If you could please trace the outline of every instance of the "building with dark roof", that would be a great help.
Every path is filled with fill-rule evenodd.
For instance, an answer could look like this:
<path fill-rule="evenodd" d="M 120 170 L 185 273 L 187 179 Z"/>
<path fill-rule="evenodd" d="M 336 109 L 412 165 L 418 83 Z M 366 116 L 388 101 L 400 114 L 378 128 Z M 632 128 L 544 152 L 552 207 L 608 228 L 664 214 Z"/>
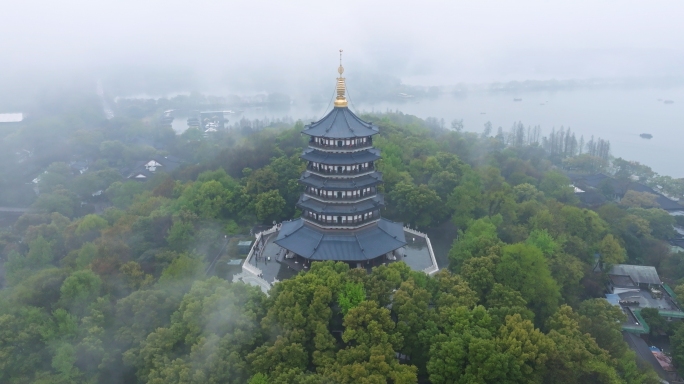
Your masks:
<path fill-rule="evenodd" d="M 306 188 L 296 205 L 302 212 L 300 219 L 282 223 L 274 243 L 283 248 L 278 258 L 278 262 L 285 263 L 295 269 L 304 269 L 313 261 L 333 260 L 346 262 L 355 267 L 370 267 L 394 260 L 404 255 L 403 248 L 406 244 L 404 225 L 381 218 L 381 210 L 385 204 L 384 198 L 377 190 L 377 186 L 382 183 L 382 174 L 376 170 L 375 164 L 380 158 L 380 151 L 373 148 L 373 136 L 379 133 L 378 127 L 357 117 L 347 106 L 342 66 L 340 66 L 337 82 L 337 95 L 333 110 L 321 119 L 306 126 L 302 133 L 310 137 L 308 147 L 300 157 L 308 164 L 299 181 Z"/>
<path fill-rule="evenodd" d="M 140 181 L 145 181 L 152 178 L 156 173 L 163 172 L 170 173 L 179 167 L 181 163 L 180 160 L 172 156 L 167 156 L 165 157 L 159 157 L 151 158 L 150 160 L 137 162 L 131 170 L 124 171 L 124 176 L 128 179 Z"/>
<path fill-rule="evenodd" d="M 580 189 L 582 192 L 576 193 L 582 203 L 593 208 L 603 203 L 597 193 L 609 193 L 609 197 L 618 202 L 623 198 L 628 191 L 633 191 L 641 193 L 648 193 L 654 195 L 654 201 L 657 205 L 657 207 L 666 211 L 671 215 L 684 215 L 684 206 L 677 201 L 671 199 L 659 192 L 648 186 L 632 180 L 626 179 L 617 179 L 602 173 L 597 174 L 585 175 L 580 174 L 576 175 L 568 174 L 576 189 Z"/>
<path fill-rule="evenodd" d="M 348 263 L 351 267 L 369 270 L 375 266 L 404 261 L 413 271 L 422 271 L 430 276 L 440 270 L 428 235 L 381 217 L 381 211 L 385 203 L 383 195 L 378 193 L 377 187 L 382 183 L 382 174 L 376 170 L 375 162 L 380 159 L 380 152 L 373 148 L 373 136 L 379 133 L 378 127 L 361 119 L 347 108 L 344 79 L 340 76 L 337 80 L 337 96 L 333 110 L 321 119 L 306 126 L 302 133 L 310 137 L 309 144 L 301 157 L 308 165 L 298 181 L 305 188 L 296 206 L 303 212 L 300 218 L 268 227 L 258 226 L 251 231 L 255 239 L 242 265 L 241 273 L 234 275 L 233 280 L 257 286 L 267 293 L 276 282 L 291 278 L 299 272 L 308 270 L 314 261 L 335 261 Z M 340 66 L 338 71 L 341 75 L 344 69 Z"/>

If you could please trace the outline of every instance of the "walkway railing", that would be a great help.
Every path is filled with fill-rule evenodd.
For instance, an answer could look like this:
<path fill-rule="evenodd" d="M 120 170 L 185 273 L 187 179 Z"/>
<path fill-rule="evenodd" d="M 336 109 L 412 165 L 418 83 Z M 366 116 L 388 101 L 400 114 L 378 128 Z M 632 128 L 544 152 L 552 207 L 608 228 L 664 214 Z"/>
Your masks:
<path fill-rule="evenodd" d="M 263 280 L 262 281 L 270 286 L 272 285 L 261 278 L 262 274 L 262 270 L 251 264 L 251 260 L 256 255 L 259 246 L 266 237 L 267 236 L 277 231 L 279 227 L 276 225 L 269 229 L 256 234 L 256 238 L 247 256 L 242 265 L 242 271 L 252 274 L 255 278 Z M 262 247 L 266 245 L 266 241 L 263 241 Z"/>
<path fill-rule="evenodd" d="M 370 142 L 363 143 L 351 145 L 344 145 L 340 146 L 334 145 L 326 145 L 321 143 L 317 143 L 309 140 L 308 146 L 313 148 L 332 151 L 337 150 L 341 151 L 348 150 L 356 150 L 372 148 L 373 144 Z"/>
<path fill-rule="evenodd" d="M 424 269 L 423 272 L 429 275 L 431 275 L 439 271 L 439 269 L 430 240 L 427 234 L 418 231 L 404 226 L 404 231 L 425 239 L 428 248 L 429 254 L 431 258 L 432 264 L 431 266 Z"/>
<path fill-rule="evenodd" d="M 380 219 L 378 215 L 373 216 L 364 220 L 355 220 L 340 222 L 339 223 L 334 220 L 319 220 L 312 217 L 306 216 L 302 216 L 302 219 L 312 224 L 316 225 L 320 227 L 331 229 L 354 229 L 363 227 L 371 223 L 379 221 Z"/>

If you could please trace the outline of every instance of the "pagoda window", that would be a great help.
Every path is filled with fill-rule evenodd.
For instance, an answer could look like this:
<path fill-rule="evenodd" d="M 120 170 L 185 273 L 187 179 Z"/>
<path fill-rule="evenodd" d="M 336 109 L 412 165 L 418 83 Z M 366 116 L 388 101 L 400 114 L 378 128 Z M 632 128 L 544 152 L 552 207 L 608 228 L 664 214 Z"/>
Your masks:
<path fill-rule="evenodd" d="M 337 193 L 337 197 L 340 198 L 344 197 L 343 196 L 343 192 L 338 191 Z"/>
<path fill-rule="evenodd" d="M 344 146 L 343 145 L 343 142 L 340 140 L 337 141 L 337 146 L 340 147 Z"/>

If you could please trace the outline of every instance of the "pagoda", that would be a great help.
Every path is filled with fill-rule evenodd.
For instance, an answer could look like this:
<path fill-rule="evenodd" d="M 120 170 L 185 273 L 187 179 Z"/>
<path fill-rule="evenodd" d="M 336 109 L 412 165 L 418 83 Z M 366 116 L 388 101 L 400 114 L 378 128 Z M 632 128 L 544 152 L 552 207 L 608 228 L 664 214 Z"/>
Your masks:
<path fill-rule="evenodd" d="M 380 151 L 373 148 L 373 136 L 379 133 L 378 127 L 361 119 L 349 110 L 345 94 L 345 80 L 342 76 L 344 69 L 340 63 L 336 87 L 337 94 L 333 110 L 320 120 L 307 125 L 302 132 L 310 138 L 307 148 L 300 157 L 308 163 L 299 181 L 305 188 L 297 204 L 302 213 L 299 219 L 283 223 L 274 242 L 284 249 L 278 260 L 298 269 L 307 268 L 311 261 L 343 261 L 358 267 L 370 267 L 395 260 L 403 254 L 403 248 L 406 244 L 403 225 L 380 217 L 385 198 L 376 190 L 382 182 L 382 174 L 376 170 L 375 164 L 380 158 Z"/>

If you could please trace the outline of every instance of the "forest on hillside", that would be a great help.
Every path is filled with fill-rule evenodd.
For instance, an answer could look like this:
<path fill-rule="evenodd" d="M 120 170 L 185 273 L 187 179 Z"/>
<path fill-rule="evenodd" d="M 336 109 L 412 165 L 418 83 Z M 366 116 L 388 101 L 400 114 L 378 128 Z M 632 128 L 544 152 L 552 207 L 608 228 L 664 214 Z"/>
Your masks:
<path fill-rule="evenodd" d="M 644 166 L 609 158 L 609 143 L 596 139 L 589 147 L 566 130 L 544 138 L 537 130 L 514 125 L 511 133 L 487 131 L 482 134 L 444 128 L 399 112 L 360 116 L 381 127 L 374 143 L 384 156 L 378 166 L 383 175 L 387 207 L 382 216 L 423 230 L 451 220 L 458 231 L 447 266 L 431 278 L 400 263 L 377 267 L 370 274 L 342 263 L 314 263 L 309 271 L 274 285 L 268 295 L 244 283 L 233 283 L 226 268 L 206 269 L 225 242 L 248 237 L 253 226 L 298 217 L 295 203 L 302 189 L 297 181 L 305 163 L 298 158 L 306 143 L 302 123 L 251 124 L 248 120 L 208 137 L 193 128 L 179 135 L 156 123 L 161 106 L 139 117 L 120 109 L 115 119 L 103 120 L 96 100 L 85 97 L 63 97 L 45 101 L 29 121 L 2 135 L 0 169 L 3 204 L 22 202 L 36 208 L 0 232 L 5 285 L 0 292 L 0 382 L 15 383 L 529 383 L 659 383 L 657 375 L 630 350 L 621 335 L 622 311 L 603 299 L 605 275 L 593 272 L 595 266 L 628 263 L 654 266 L 684 296 L 684 254 L 671 252 L 665 241 L 674 235 L 674 218 L 638 196 L 592 209 L 581 206 L 563 170 L 612 172 L 618 177 L 639 176 L 677 191 L 678 182 L 652 173 Z M 135 162 L 158 156 L 176 156 L 185 164 L 171 173 L 162 172 L 146 182 L 126 180 L 121 172 Z M 684 326 L 655 319 L 660 331 L 672 335 L 675 363 L 684 367 Z M 87 172 L 76 174 L 69 167 L 75 153 L 90 163 Z M 39 174 L 37 198 L 22 184 Z M 16 160 L 15 153 L 29 144 L 32 157 Z"/>

